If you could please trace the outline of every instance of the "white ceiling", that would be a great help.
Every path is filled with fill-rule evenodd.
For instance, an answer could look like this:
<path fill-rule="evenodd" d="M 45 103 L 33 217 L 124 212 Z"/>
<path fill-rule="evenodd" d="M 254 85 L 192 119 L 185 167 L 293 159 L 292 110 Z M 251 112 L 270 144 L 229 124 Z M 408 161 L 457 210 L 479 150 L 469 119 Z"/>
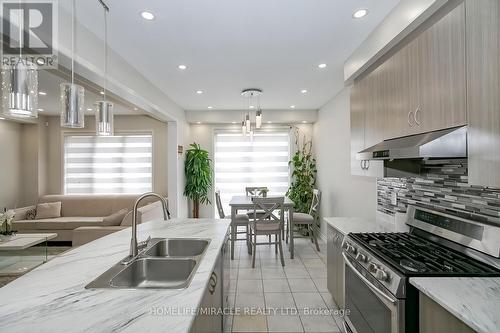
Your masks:
<path fill-rule="evenodd" d="M 262 105 L 264 109 L 285 109 L 293 105 L 298 109 L 318 109 L 343 88 L 343 64 L 347 58 L 399 1 L 395 0 L 160 0 L 104 0 L 110 6 L 109 21 L 109 34 L 110 46 L 185 110 L 207 110 L 208 105 L 218 109 L 242 109 L 246 107 L 246 100 L 240 96 L 241 89 L 251 87 L 263 88 Z M 102 9 L 96 0 L 77 1 L 78 20 L 98 36 L 103 36 Z M 370 14 L 362 19 L 354 20 L 351 13 L 360 8 L 367 8 Z M 157 17 L 152 21 L 145 21 L 139 16 L 142 10 L 151 10 Z M 188 65 L 188 69 L 182 72 L 176 67 L 180 64 Z M 328 63 L 328 68 L 321 70 L 316 66 L 320 63 Z M 69 10 L 71 1 L 65 1 L 62 5 Z M 301 89 L 308 89 L 308 94 L 301 94 Z M 195 90 L 204 90 L 203 94 L 197 95 Z"/>

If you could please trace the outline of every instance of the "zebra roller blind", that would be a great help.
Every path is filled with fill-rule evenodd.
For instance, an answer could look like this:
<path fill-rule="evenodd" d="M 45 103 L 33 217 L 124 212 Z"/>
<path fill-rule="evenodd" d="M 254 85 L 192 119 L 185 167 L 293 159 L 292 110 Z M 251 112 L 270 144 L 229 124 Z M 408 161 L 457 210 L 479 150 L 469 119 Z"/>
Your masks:
<path fill-rule="evenodd" d="M 239 132 L 215 131 L 215 159 L 214 163 L 215 173 L 215 189 L 220 190 L 222 206 L 226 215 L 230 215 L 229 201 L 233 195 L 245 195 L 245 186 L 266 186 L 270 189 L 269 196 L 285 194 L 289 185 L 288 163 L 290 156 L 289 132 L 287 129 L 277 130 L 260 130 L 254 134 L 252 141 L 248 136 L 244 136 Z"/>
<path fill-rule="evenodd" d="M 152 150 L 152 135 L 143 134 L 139 135 L 121 135 L 108 137 L 88 136 L 65 136 L 64 141 L 64 189 L 66 194 L 137 194 L 152 191 L 152 165 L 153 161 Z"/>

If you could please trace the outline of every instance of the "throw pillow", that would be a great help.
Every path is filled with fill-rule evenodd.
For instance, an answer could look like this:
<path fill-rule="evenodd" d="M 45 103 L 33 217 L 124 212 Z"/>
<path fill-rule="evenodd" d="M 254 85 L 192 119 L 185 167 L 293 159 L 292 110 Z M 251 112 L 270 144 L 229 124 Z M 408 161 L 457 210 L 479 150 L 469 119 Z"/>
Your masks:
<path fill-rule="evenodd" d="M 36 211 L 36 219 L 58 218 L 61 217 L 61 202 L 49 202 L 51 203 L 47 203 L 37 204 Z"/>
<path fill-rule="evenodd" d="M 128 209 L 124 208 L 108 216 L 103 218 L 102 226 L 116 226 L 120 225 L 125 216 L 127 215 Z"/>
<path fill-rule="evenodd" d="M 36 217 L 36 212 L 37 214 L 36 208 L 33 208 L 26 211 L 26 220 L 34 220 Z"/>

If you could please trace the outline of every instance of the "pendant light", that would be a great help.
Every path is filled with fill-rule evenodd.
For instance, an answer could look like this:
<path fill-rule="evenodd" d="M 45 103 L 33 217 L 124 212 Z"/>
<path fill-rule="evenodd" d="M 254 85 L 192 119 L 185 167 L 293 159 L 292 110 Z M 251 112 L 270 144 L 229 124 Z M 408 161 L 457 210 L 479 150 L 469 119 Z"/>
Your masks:
<path fill-rule="evenodd" d="M 246 136 L 247 131 L 246 130 L 246 125 L 245 121 L 242 121 L 242 125 L 241 123 L 242 129 L 242 135 L 245 136 Z"/>
<path fill-rule="evenodd" d="M 61 106 L 60 123 L 61 127 L 68 128 L 84 128 L 84 88 L 81 86 L 74 83 L 74 60 L 75 38 L 75 14 L 76 0 L 72 0 L 72 47 L 71 70 L 71 83 L 61 83 L 60 88 L 60 100 Z"/>
<path fill-rule="evenodd" d="M 256 128 L 261 128 L 262 124 L 262 110 L 260 106 L 260 96 L 262 93 L 262 89 L 249 88 L 251 89 L 244 89 L 240 94 L 248 99 L 248 110 L 253 108 L 255 107 L 252 101 L 254 97 L 257 97 L 258 107 L 256 114 Z M 245 131 L 253 136 L 253 132 L 250 117 L 249 110 L 247 113 L 243 121 L 243 125 L 245 126 Z"/>
<path fill-rule="evenodd" d="M 251 123 L 249 114 L 248 112 L 245 119 L 246 129 L 247 133 L 250 133 L 251 131 Z"/>
<path fill-rule="evenodd" d="M 12 67 L 2 66 L 1 74 L 2 78 L 2 99 L 3 113 L 8 116 L 23 118 L 38 118 L 38 113 L 37 109 L 38 105 L 38 69 L 36 65 L 22 58 L 23 27 L 19 25 L 19 58 L 16 64 Z"/>
<path fill-rule="evenodd" d="M 96 136 L 112 136 L 114 132 L 113 119 L 113 103 L 106 101 L 107 73 L 107 49 L 108 45 L 107 40 L 107 13 L 109 9 L 104 3 L 100 1 L 103 6 L 104 12 L 104 73 L 103 96 L 103 100 L 95 102 L 96 114 L 95 112 L 96 130 Z"/>
<path fill-rule="evenodd" d="M 261 128 L 262 124 L 262 111 L 260 108 L 256 113 L 256 128 L 259 129 Z"/>

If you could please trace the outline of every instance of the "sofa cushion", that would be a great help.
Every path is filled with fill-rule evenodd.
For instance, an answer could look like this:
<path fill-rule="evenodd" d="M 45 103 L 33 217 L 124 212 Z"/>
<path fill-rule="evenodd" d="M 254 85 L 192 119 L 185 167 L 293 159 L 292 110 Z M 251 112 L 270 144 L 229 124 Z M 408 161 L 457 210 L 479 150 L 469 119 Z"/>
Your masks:
<path fill-rule="evenodd" d="M 36 215 L 35 219 L 38 220 L 44 219 L 57 218 L 61 217 L 61 203 L 60 201 L 58 202 L 42 203 L 37 205 L 36 210 Z"/>
<path fill-rule="evenodd" d="M 36 212 L 37 212 L 36 208 L 33 208 L 27 211 L 26 212 L 26 220 L 35 220 L 36 218 Z"/>
<path fill-rule="evenodd" d="M 119 226 L 128 212 L 128 209 L 124 208 L 110 215 L 103 218 L 103 221 L 102 225 L 105 226 Z"/>
<path fill-rule="evenodd" d="M 72 230 L 79 227 L 88 226 L 102 226 L 103 217 L 60 217 L 58 218 L 45 219 L 37 220 L 22 220 L 13 222 L 13 228 L 18 231 L 25 230 Z"/>

